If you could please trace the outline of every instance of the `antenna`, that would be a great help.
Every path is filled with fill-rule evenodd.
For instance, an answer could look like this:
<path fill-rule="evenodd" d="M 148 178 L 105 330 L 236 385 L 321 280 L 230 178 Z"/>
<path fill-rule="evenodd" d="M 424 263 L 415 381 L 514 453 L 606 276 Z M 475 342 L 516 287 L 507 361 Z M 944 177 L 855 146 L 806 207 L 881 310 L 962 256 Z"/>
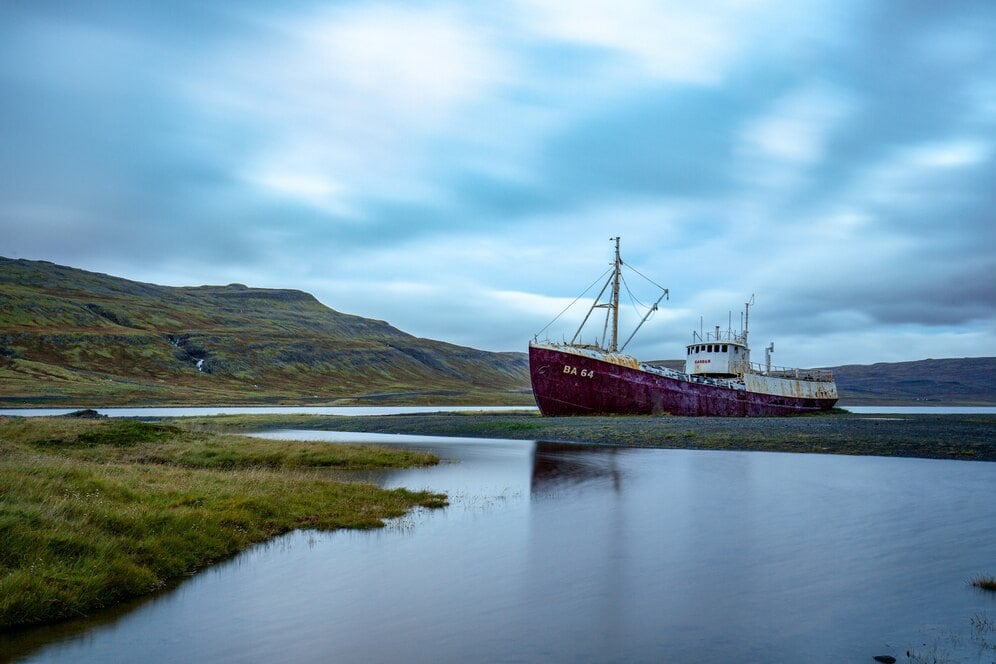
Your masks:
<path fill-rule="evenodd" d="M 749 307 L 754 304 L 755 298 L 753 292 L 749 301 L 745 303 L 744 331 L 744 340 L 746 344 L 749 329 Z"/>

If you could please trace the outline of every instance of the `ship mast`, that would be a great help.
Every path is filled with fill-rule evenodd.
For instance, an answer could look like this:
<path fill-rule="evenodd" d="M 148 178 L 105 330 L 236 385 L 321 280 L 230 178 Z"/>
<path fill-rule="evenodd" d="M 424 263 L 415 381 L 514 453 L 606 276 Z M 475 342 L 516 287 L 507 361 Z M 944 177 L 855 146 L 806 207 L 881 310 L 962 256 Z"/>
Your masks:
<path fill-rule="evenodd" d="M 584 328 L 595 309 L 607 309 L 600 340 L 596 338 L 594 346 L 586 346 L 581 343 L 581 347 L 592 347 L 614 353 L 621 352 L 619 345 L 619 311 L 620 289 L 622 280 L 621 269 L 623 265 L 623 261 L 620 255 L 620 236 L 608 238 L 615 243 L 615 254 L 610 276 L 605 282 L 568 345 L 575 345 L 578 341 Z M 622 347 L 623 351 L 636 333 L 649 317 L 652 312 L 656 311 L 661 300 L 668 296 L 668 289 L 662 289 L 662 294 L 650 309 Z M 608 301 L 602 303 L 602 298 L 611 285 L 611 293 Z M 611 321 L 611 336 L 609 336 L 609 327 Z"/>
<path fill-rule="evenodd" d="M 612 296 L 611 302 L 612 314 L 612 336 L 609 351 L 614 353 L 618 351 L 618 321 L 620 278 L 622 261 L 620 255 L 620 236 L 609 239 L 615 241 L 615 253 Z"/>

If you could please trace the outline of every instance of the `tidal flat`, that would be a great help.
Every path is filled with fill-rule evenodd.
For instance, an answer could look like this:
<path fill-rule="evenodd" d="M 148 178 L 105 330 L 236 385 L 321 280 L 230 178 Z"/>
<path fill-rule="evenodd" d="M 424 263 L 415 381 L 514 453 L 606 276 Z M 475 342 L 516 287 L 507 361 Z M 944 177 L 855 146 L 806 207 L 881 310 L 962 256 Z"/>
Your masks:
<path fill-rule="evenodd" d="M 427 491 L 387 490 L 365 482 L 342 481 L 349 471 L 434 465 L 440 460 L 433 454 L 406 450 L 309 442 L 260 440 L 240 436 L 190 431 L 167 425 L 128 420 L 0 417 L 0 604 L 0 629 L 79 617 L 164 588 L 172 582 L 274 536 L 296 529 L 376 528 L 418 506 L 431 508 L 446 506 L 446 495 Z"/>
<path fill-rule="evenodd" d="M 996 415 L 967 415 L 929 414 L 872 416 L 845 412 L 778 418 L 700 418 L 657 416 L 544 417 L 526 411 L 490 413 L 480 412 L 372 416 L 276 415 L 243 415 L 182 418 L 171 421 L 183 427 L 223 432 L 263 431 L 277 429 L 309 429 L 394 434 L 494 438 L 645 448 L 758 451 L 996 461 Z"/>

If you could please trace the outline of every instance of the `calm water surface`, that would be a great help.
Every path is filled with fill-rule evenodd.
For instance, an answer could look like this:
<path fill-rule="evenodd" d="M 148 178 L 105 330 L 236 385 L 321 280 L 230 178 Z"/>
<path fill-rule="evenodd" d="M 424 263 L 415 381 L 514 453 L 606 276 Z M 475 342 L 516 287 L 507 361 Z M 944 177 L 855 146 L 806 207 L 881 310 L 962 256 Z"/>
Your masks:
<path fill-rule="evenodd" d="M 850 412 L 858 414 L 961 414 L 996 414 L 996 407 L 992 406 L 847 406 L 843 408 Z"/>
<path fill-rule="evenodd" d="M 95 408 L 99 413 L 111 417 L 170 417 L 207 416 L 231 414 L 304 414 L 327 415 L 380 415 L 440 412 L 483 411 L 493 412 L 512 411 L 538 411 L 535 406 L 392 406 L 373 407 L 369 406 L 350 407 L 286 406 L 213 406 L 209 407 L 153 407 L 131 408 Z M 857 414 L 996 414 L 996 407 L 987 406 L 977 407 L 925 406 L 849 406 L 844 409 Z M 73 412 L 80 408 L 17 408 L 13 409 L 0 409 L 0 416 L 58 416 Z"/>
<path fill-rule="evenodd" d="M 740 452 L 626 449 L 510 441 L 291 431 L 266 434 L 270 437 L 370 441 L 429 449 L 445 459 L 438 467 L 369 475 L 384 485 L 447 491 L 452 504 L 447 509 L 418 511 L 377 532 L 296 532 L 245 552 L 122 614 L 0 639 L 0 651 L 34 662 L 210 661 L 214 662 L 471 661 L 871 662 L 874 655 L 891 654 L 904 662 L 906 649 L 939 653 L 954 661 L 991 662 L 996 650 L 981 651 L 971 637 L 970 619 L 981 614 L 996 619 L 996 597 L 967 586 L 974 574 L 996 574 L 996 463 Z"/>
<path fill-rule="evenodd" d="M 250 415 L 285 414 L 341 415 L 345 416 L 368 415 L 415 414 L 419 413 L 481 411 L 494 412 L 528 410 L 538 410 L 534 407 L 518 406 L 363 406 L 356 407 L 340 406 L 323 407 L 319 406 L 210 406 L 208 407 L 147 407 L 133 408 L 117 407 L 107 408 L 101 407 L 93 409 L 99 413 L 111 417 L 182 417 L 244 414 Z M 0 415 L 17 416 L 59 416 L 74 412 L 80 408 L 18 408 L 16 409 L 0 409 Z"/>

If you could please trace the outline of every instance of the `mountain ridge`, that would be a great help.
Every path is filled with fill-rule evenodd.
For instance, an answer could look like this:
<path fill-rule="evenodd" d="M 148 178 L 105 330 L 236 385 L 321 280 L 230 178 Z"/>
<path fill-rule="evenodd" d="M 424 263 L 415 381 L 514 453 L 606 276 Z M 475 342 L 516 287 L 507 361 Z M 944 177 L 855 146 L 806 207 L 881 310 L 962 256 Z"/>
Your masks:
<path fill-rule="evenodd" d="M 832 368 L 842 404 L 867 405 L 996 405 L 996 357 L 966 357 L 958 358 L 929 359 L 887 363 L 883 362 L 866 365 L 844 365 Z"/>
<path fill-rule="evenodd" d="M 525 354 L 495 353 L 413 336 L 382 321 L 336 311 L 302 290 L 253 288 L 246 285 L 173 287 L 134 281 L 48 262 L 0 258 L 0 402 L 13 405 L 125 403 L 267 403 L 290 402 L 328 403 L 355 399 L 376 400 L 384 393 L 407 400 L 531 403 Z"/>

